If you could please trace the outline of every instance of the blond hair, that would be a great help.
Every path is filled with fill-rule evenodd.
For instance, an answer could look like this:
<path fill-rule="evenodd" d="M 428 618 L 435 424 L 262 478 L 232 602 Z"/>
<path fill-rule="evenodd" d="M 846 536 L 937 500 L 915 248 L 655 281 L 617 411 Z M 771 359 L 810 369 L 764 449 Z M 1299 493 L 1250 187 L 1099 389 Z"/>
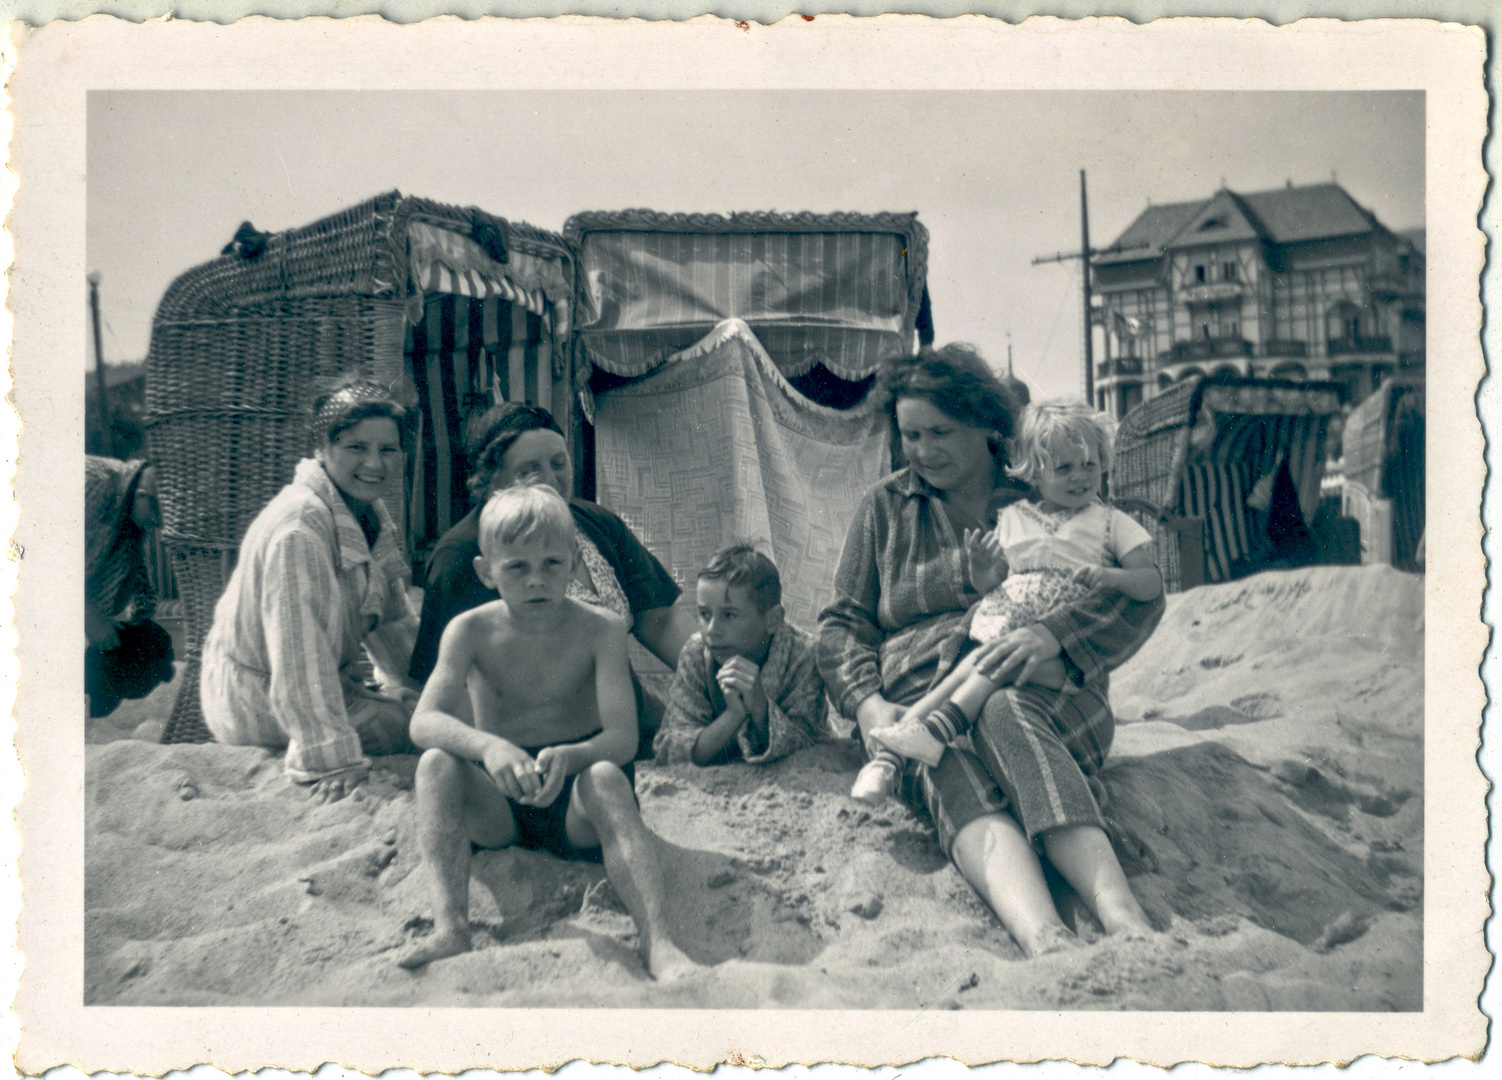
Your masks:
<path fill-rule="evenodd" d="M 1052 464 L 1057 447 L 1064 446 L 1081 451 L 1095 460 L 1104 469 L 1109 465 L 1115 423 L 1108 415 L 1097 411 L 1081 400 L 1059 398 L 1028 405 L 1024 410 L 1019 433 L 1010 443 L 1008 475 L 1034 487 Z"/>
<path fill-rule="evenodd" d="M 490 496 L 480 514 L 478 525 L 478 541 L 481 552 L 488 560 L 497 557 L 502 547 L 535 537 L 566 543 L 572 548 L 575 532 L 575 525 L 568 504 L 553 488 L 539 484 L 508 487 Z"/>

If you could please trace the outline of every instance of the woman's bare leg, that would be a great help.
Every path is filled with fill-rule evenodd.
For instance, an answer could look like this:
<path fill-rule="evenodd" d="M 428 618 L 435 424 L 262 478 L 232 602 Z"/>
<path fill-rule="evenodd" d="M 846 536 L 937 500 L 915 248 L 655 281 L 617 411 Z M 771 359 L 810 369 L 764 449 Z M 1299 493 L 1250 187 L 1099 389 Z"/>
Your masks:
<path fill-rule="evenodd" d="M 1096 825 L 1058 827 L 1044 834 L 1044 847 L 1050 861 L 1075 890 L 1095 914 L 1108 934 L 1126 931 L 1151 932 L 1153 928 L 1132 891 L 1106 833 Z"/>
<path fill-rule="evenodd" d="M 994 911 L 1026 955 L 1032 957 L 1059 950 L 1067 944 L 1071 936 L 1059 916 L 1043 874 L 1041 862 L 1018 823 L 1009 813 L 985 815 L 965 826 L 955 838 L 951 855 L 960 873 Z"/>

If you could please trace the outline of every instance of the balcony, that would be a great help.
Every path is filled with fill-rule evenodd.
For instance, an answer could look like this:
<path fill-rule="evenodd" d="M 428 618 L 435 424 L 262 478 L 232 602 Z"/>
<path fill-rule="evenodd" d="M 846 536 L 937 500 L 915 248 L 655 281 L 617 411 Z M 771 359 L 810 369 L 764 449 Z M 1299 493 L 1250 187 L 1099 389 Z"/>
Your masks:
<path fill-rule="evenodd" d="M 1175 342 L 1173 350 L 1173 361 L 1177 362 L 1216 359 L 1235 359 L 1252 357 L 1254 351 L 1252 343 L 1240 338 L 1207 338 L 1184 342 Z"/>
<path fill-rule="evenodd" d="M 1268 358 L 1297 358 L 1301 359 L 1307 356 L 1307 343 L 1300 341 L 1272 339 L 1261 344 L 1261 356 Z"/>
<path fill-rule="evenodd" d="M 1390 337 L 1349 337 L 1327 340 L 1327 353 L 1331 356 L 1359 354 L 1386 353 L 1392 352 L 1392 343 Z"/>
<path fill-rule="evenodd" d="M 1183 286 L 1178 293 L 1178 299 L 1184 304 L 1216 304 L 1231 300 L 1239 299 L 1243 295 L 1244 285 L 1240 282 L 1234 281 L 1214 282 Z"/>
<path fill-rule="evenodd" d="M 1105 379 L 1117 376 L 1140 376 L 1143 372 L 1143 359 L 1135 357 L 1121 357 L 1113 360 L 1102 362 L 1097 365 L 1097 378 Z"/>

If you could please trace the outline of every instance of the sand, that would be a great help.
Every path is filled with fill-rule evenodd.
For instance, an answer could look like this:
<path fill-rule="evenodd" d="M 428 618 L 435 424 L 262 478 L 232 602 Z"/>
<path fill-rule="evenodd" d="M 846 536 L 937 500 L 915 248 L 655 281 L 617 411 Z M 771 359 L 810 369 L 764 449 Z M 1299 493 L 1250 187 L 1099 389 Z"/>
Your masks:
<path fill-rule="evenodd" d="M 638 791 L 645 821 L 662 839 L 678 943 L 707 970 L 667 986 L 651 981 L 635 952 L 635 931 L 598 867 L 519 850 L 479 854 L 471 893 L 476 949 L 413 974 L 395 966 L 396 953 L 431 926 L 413 831 L 412 758 L 383 759 L 357 797 L 327 807 L 313 804 L 268 751 L 220 746 L 161 746 L 130 735 L 166 715 L 174 685 L 90 727 L 87 757 L 86 998 L 89 1004 L 397 1005 L 1408 1010 L 1422 1007 L 1422 578 L 1370 566 L 1277 572 L 1172 597 L 1160 630 L 1112 682 L 1119 735 L 1104 780 L 1131 883 L 1160 932 L 1133 942 L 1103 937 L 1069 896 L 1062 905 L 1082 936 L 1078 947 L 1029 961 L 938 851 L 930 826 L 897 802 L 873 811 L 846 797 L 858 756 L 851 743 L 828 743 L 770 767 L 638 767 Z"/>

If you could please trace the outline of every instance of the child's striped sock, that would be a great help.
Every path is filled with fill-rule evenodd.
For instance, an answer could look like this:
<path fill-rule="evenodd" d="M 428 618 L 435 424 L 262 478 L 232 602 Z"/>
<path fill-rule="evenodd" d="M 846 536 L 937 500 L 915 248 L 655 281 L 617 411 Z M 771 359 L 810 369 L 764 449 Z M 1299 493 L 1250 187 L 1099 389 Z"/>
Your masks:
<path fill-rule="evenodd" d="M 963 711 L 953 701 L 946 701 L 935 709 L 922 721 L 924 726 L 935 739 L 947 746 L 953 745 L 957 738 L 969 728 L 969 722 Z"/>
<path fill-rule="evenodd" d="M 904 766 L 904 759 L 895 752 L 887 748 L 868 744 L 868 750 L 871 762 L 884 761 L 891 765 L 900 776 Z"/>

